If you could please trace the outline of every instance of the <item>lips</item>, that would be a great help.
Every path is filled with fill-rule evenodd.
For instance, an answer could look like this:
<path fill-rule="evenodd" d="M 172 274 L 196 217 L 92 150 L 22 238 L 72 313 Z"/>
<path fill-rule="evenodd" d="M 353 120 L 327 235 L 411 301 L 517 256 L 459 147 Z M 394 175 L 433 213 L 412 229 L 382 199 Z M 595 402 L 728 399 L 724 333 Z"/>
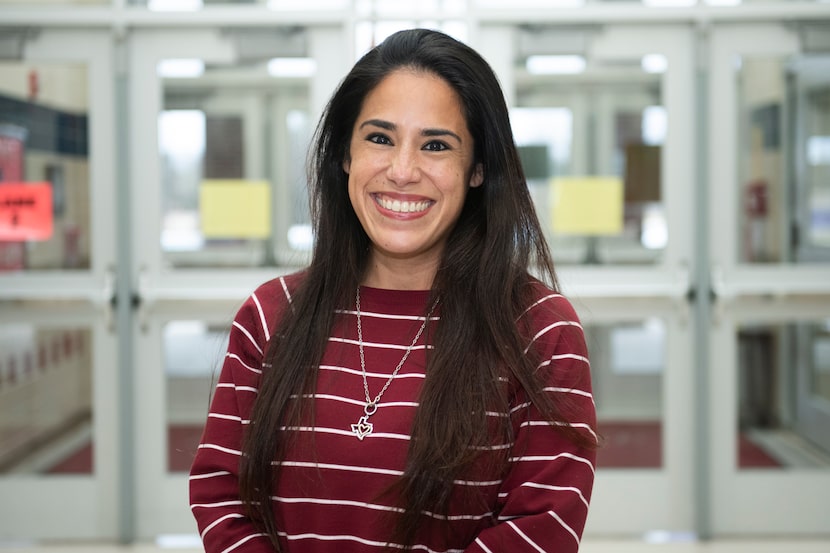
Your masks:
<path fill-rule="evenodd" d="M 405 214 L 414 213 L 420 213 L 426 211 L 434 202 L 430 200 L 417 200 L 419 201 L 395 199 L 376 194 L 372 197 L 378 205 L 387 210 L 397 213 Z"/>

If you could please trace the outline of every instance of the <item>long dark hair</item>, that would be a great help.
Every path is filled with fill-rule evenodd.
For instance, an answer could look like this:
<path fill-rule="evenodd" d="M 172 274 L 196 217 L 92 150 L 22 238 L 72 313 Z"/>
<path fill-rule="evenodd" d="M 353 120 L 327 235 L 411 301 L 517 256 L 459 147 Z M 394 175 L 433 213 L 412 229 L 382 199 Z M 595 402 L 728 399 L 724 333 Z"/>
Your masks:
<path fill-rule="evenodd" d="M 416 29 L 395 33 L 361 58 L 337 88 L 318 126 L 309 163 L 311 208 L 316 240 L 312 260 L 266 352 L 266 365 L 244 442 L 240 473 L 240 492 L 253 517 L 279 549 L 270 495 L 279 473 L 279 465 L 293 436 L 280 428 L 297 427 L 308 414 L 303 402 L 290 399 L 314 392 L 318 366 L 327 343 L 336 310 L 349 307 L 366 268 L 371 244 L 352 208 L 343 163 L 348 156 L 352 130 L 365 97 L 391 72 L 405 67 L 438 75 L 457 92 L 474 145 L 474 163 L 483 166 L 484 184 L 469 189 L 462 212 L 450 236 L 432 286 L 432 297 L 440 297 L 440 319 L 430 335 L 434 347 L 412 430 L 407 465 L 398 490 L 403 511 L 389 540 L 411 546 L 422 523 L 422 512 L 446 513 L 455 478 L 472 468 L 483 448 L 494 440 L 494 430 L 484 414 L 494 409 L 505 412 L 510 398 L 502 382 L 506 376 L 523 388 L 528 397 L 553 423 L 565 420 L 561 406 L 552 404 L 535 375 L 536 361 L 523 354 L 527 338 L 515 322 L 528 305 L 531 277 L 527 269 L 534 265 L 537 276 L 555 289 L 557 285 L 553 265 L 535 212 L 514 142 L 505 101 L 496 76 L 485 60 L 470 47 L 440 32 Z M 496 437 L 510 441 L 510 421 L 504 417 Z M 582 439 L 565 425 L 556 426 L 579 443 Z M 504 471 L 507 454 L 491 470 Z"/>

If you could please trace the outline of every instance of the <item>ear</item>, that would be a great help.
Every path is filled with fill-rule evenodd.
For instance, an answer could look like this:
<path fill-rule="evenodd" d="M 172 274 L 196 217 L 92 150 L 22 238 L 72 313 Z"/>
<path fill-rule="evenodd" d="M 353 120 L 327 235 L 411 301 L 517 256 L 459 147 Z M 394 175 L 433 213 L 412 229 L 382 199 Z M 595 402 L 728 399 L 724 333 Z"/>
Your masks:
<path fill-rule="evenodd" d="M 469 186 L 472 188 L 480 186 L 483 182 L 484 178 L 483 166 L 481 163 L 477 163 L 472 174 L 470 179 Z"/>
<path fill-rule="evenodd" d="M 350 174 L 350 165 L 351 161 L 350 157 L 346 157 L 343 161 L 342 166 L 343 169 L 346 174 Z"/>

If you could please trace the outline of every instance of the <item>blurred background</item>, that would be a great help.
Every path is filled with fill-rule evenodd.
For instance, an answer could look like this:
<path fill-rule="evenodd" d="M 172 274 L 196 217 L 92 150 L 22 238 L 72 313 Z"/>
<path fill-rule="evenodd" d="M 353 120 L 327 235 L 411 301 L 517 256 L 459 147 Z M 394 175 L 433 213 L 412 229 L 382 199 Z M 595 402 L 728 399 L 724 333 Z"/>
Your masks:
<path fill-rule="evenodd" d="M 187 503 L 187 476 L 235 310 L 257 284 L 305 264 L 312 242 L 305 187 L 307 143 L 329 94 L 359 56 L 397 29 L 419 26 L 441 29 L 476 48 L 492 64 L 503 86 L 526 173 L 564 288 L 586 326 L 600 427 L 604 437 L 586 537 L 684 541 L 714 538 L 830 540 L 830 3 L 817 1 L 733 0 L 235 0 L 0 0 L 0 544 L 59 539 L 69 541 L 191 543 L 196 531 Z"/>

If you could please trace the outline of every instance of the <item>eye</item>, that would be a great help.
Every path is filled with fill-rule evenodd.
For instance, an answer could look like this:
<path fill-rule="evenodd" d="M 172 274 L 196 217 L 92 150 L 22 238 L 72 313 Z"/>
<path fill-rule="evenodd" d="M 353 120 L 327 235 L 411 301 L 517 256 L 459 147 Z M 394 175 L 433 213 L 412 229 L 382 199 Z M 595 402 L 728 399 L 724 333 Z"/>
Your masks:
<path fill-rule="evenodd" d="M 371 142 L 376 144 L 387 145 L 391 144 L 391 140 L 385 135 L 380 133 L 373 133 L 368 135 L 366 139 Z"/>
<path fill-rule="evenodd" d="M 437 141 L 431 141 L 426 144 L 423 149 L 429 151 L 438 152 L 447 150 L 449 147 L 445 142 L 435 140 Z"/>

